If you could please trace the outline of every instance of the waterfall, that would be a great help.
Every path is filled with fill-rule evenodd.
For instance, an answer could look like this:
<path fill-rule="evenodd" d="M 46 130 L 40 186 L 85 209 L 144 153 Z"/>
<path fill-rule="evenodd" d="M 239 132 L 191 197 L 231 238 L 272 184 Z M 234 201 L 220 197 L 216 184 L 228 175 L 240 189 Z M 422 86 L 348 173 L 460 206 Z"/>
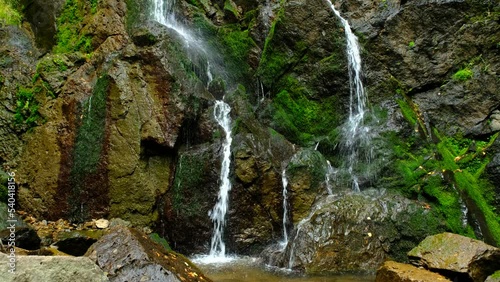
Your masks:
<path fill-rule="evenodd" d="M 329 196 L 333 194 L 332 188 L 330 183 L 332 176 L 335 176 L 336 172 L 334 168 L 332 166 L 330 162 L 330 161 L 327 160 L 327 172 L 325 177 L 326 179 L 326 185 Z"/>
<path fill-rule="evenodd" d="M 355 167 L 363 156 L 365 161 L 369 163 L 371 159 L 371 153 L 364 154 L 359 150 L 363 148 L 368 148 L 371 141 L 371 137 L 369 133 L 369 127 L 364 125 L 364 121 L 367 104 L 367 99 L 362 82 L 362 75 L 360 51 L 357 38 L 352 31 L 348 21 L 342 17 L 331 2 L 326 0 L 332 10 L 342 23 L 345 33 L 347 44 L 348 67 L 349 71 L 350 89 L 350 99 L 349 116 L 348 121 L 342 126 L 342 132 L 341 151 L 346 152 L 347 171 L 349 175 L 353 190 L 359 191 L 359 179 Z"/>
<path fill-rule="evenodd" d="M 283 199 L 283 221 L 282 219 L 283 225 L 283 242 L 282 240 L 281 245 L 284 249 L 288 243 L 288 233 L 287 229 L 288 221 L 288 198 L 287 191 L 288 181 L 286 175 L 286 168 L 284 168 L 282 174 L 282 179 L 283 193 L 282 191 Z"/>
<path fill-rule="evenodd" d="M 232 186 L 229 178 L 231 159 L 231 145 L 232 141 L 231 130 L 230 106 L 222 100 L 216 100 L 214 110 L 214 117 L 218 124 L 223 128 L 225 135 L 225 139 L 223 145 L 223 157 L 220 176 L 220 184 L 217 202 L 213 208 L 208 214 L 214 225 L 213 234 L 211 240 L 211 245 L 208 260 L 222 260 L 226 259 L 226 255 L 225 244 L 223 240 L 224 228 L 226 221 L 226 215 L 229 204 L 229 192 Z M 187 51 L 194 56 L 193 60 L 204 60 L 206 64 L 206 71 L 199 74 L 206 76 L 207 89 L 213 79 L 213 75 L 211 69 L 215 55 L 210 53 L 204 44 L 203 40 L 193 35 L 188 29 L 178 22 L 175 16 L 174 11 L 175 0 L 153 0 L 153 15 L 154 20 L 178 33 L 184 41 Z"/>
<path fill-rule="evenodd" d="M 223 145 L 223 158 L 220 179 L 221 183 L 217 202 L 213 209 L 210 213 L 210 217 L 214 223 L 214 231 L 211 243 L 210 256 L 217 257 L 225 257 L 225 245 L 223 241 L 223 231 L 225 223 L 225 217 L 227 212 L 228 206 L 229 191 L 231 190 L 231 183 L 229 179 L 231 148 L 232 139 L 231 134 L 231 121 L 229 113 L 231 109 L 228 104 L 227 104 L 222 101 L 216 101 L 214 113 L 215 118 L 220 126 L 222 127 L 225 133 L 225 141 Z"/>

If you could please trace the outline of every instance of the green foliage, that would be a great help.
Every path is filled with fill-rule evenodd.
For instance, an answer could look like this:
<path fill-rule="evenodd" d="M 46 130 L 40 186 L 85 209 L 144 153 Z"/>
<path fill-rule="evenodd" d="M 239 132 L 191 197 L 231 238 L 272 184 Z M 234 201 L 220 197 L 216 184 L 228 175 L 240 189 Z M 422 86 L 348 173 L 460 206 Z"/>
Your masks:
<path fill-rule="evenodd" d="M 488 231 L 496 242 L 500 244 L 500 224 L 491 205 L 493 198 L 493 189 L 491 184 L 481 178 L 482 173 L 491 159 L 486 152 L 499 134 L 494 135 L 487 141 L 473 140 L 459 136 L 451 137 L 442 136 L 435 128 L 433 132 L 435 143 L 416 143 L 418 139 L 410 138 L 403 140 L 395 138 L 391 140 L 395 157 L 394 169 L 399 176 L 394 180 L 393 185 L 399 188 L 403 193 L 412 198 L 424 199 L 430 202 L 431 208 L 435 210 L 445 218 L 448 227 L 451 231 L 468 236 L 475 237 L 471 227 L 463 225 L 461 208 L 464 202 L 478 216 L 477 212 L 484 217 Z M 398 101 L 402 111 L 407 119 L 413 124 L 418 120 L 418 109 L 409 106 L 406 101 Z"/>
<path fill-rule="evenodd" d="M 453 79 L 459 81 L 464 81 L 468 80 L 473 77 L 473 72 L 472 70 L 468 68 L 465 68 L 458 71 L 453 75 Z"/>
<path fill-rule="evenodd" d="M 408 45 L 408 48 L 411 49 L 415 47 L 415 42 L 414 41 L 410 41 Z"/>
<path fill-rule="evenodd" d="M 40 106 L 38 102 L 35 98 L 35 95 L 41 92 L 41 87 L 31 88 L 27 88 L 20 86 L 16 95 L 16 112 L 14 116 L 14 120 L 17 125 L 25 126 L 28 130 L 40 124 L 41 116 L 38 110 Z"/>
<path fill-rule="evenodd" d="M 87 1 L 77 0 L 67 0 L 61 14 L 57 20 L 58 32 L 56 36 L 57 38 L 57 44 L 54 48 L 54 53 L 63 53 L 79 51 L 85 53 L 89 53 L 93 51 L 92 44 L 92 38 L 87 35 L 81 35 L 80 32 L 82 28 L 82 23 L 86 14 L 86 10 L 90 8 L 86 5 Z M 91 10 L 95 7 L 97 7 L 97 0 L 90 1 Z"/>
<path fill-rule="evenodd" d="M 0 23 L 3 22 L 8 25 L 17 25 L 21 24 L 22 16 L 17 9 L 16 11 L 16 6 L 18 6 L 17 1 L 9 0 L 0 0 Z"/>
<path fill-rule="evenodd" d="M 278 93 L 272 103 L 273 111 L 273 124 L 276 129 L 283 134 L 293 142 L 305 146 L 310 146 L 314 142 L 315 136 L 321 136 L 336 135 L 336 131 L 331 126 L 339 123 L 339 115 L 334 112 L 333 104 L 336 102 L 335 97 L 331 97 L 321 100 L 323 101 L 314 100 L 308 97 L 308 90 L 297 80 L 289 75 L 283 79 L 284 85 L 280 88 L 284 89 Z"/>
<path fill-rule="evenodd" d="M 155 233 L 151 233 L 149 236 L 151 240 L 161 245 L 164 249 L 168 251 L 172 251 L 172 250 L 168 243 L 166 239 L 160 236 L 159 234 Z"/>

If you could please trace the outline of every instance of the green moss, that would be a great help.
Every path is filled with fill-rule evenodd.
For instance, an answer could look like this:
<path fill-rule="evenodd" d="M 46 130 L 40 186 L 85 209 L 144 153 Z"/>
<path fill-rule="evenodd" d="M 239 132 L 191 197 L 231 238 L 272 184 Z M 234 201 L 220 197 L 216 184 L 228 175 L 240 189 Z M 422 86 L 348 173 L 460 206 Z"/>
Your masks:
<path fill-rule="evenodd" d="M 287 76 L 283 81 L 282 91 L 277 94 L 272 103 L 273 111 L 273 127 L 279 132 L 283 134 L 291 141 L 304 146 L 309 146 L 313 144 L 319 136 L 336 135 L 336 130 L 331 126 L 339 123 L 339 115 L 333 111 L 336 97 L 326 98 L 320 101 L 309 98 L 308 91 L 300 82 L 291 76 Z"/>
<path fill-rule="evenodd" d="M 206 174 L 206 165 L 210 163 L 209 155 L 203 152 L 199 153 L 181 155 L 178 161 L 177 168 L 175 173 L 174 182 L 172 189 L 172 205 L 174 210 L 187 216 L 196 215 L 200 213 L 201 204 L 204 200 L 205 194 L 201 192 L 204 185 L 204 177 Z"/>
<path fill-rule="evenodd" d="M 17 9 L 16 11 L 16 6 L 18 6 L 17 1 L 9 0 L 0 0 L 0 22 L 2 22 L 8 25 L 17 25 L 21 24 L 22 16 Z"/>
<path fill-rule="evenodd" d="M 94 89 L 93 95 L 83 102 L 81 106 L 81 124 L 76 135 L 74 157 L 73 171 L 75 175 L 83 175 L 95 172 L 98 165 L 101 154 L 103 141 L 105 136 L 106 110 L 107 90 L 109 82 L 109 78 L 107 76 L 103 76 L 98 79 Z"/>
<path fill-rule="evenodd" d="M 166 239 L 162 237 L 158 234 L 157 233 L 153 233 L 149 235 L 150 239 L 155 242 L 161 245 L 164 249 L 168 251 L 172 251 L 172 250 L 168 243 Z"/>
<path fill-rule="evenodd" d="M 491 278 L 500 279 L 500 270 L 497 271 L 490 276 Z"/>
<path fill-rule="evenodd" d="M 237 8 L 233 2 L 229 0 L 226 0 L 224 3 L 224 10 L 231 12 L 236 18 L 240 18 L 238 17 L 240 16 L 238 11 Z"/>
<path fill-rule="evenodd" d="M 498 134 L 494 135 L 488 141 L 474 140 L 459 136 L 449 137 L 442 136 L 435 128 L 432 133 L 434 142 L 430 143 L 428 138 L 420 140 L 420 144 L 416 143 L 417 139 L 408 138 L 407 140 L 396 139 L 392 140 L 394 155 L 396 159 L 393 170 L 400 176 L 393 180 L 394 187 L 398 187 L 403 193 L 412 198 L 424 199 L 430 203 L 433 210 L 435 210 L 445 218 L 448 227 L 451 231 L 468 236 L 475 237 L 471 227 L 463 225 L 461 208 L 464 202 L 476 216 L 484 217 L 482 229 L 486 224 L 488 234 L 498 245 L 500 238 L 500 226 L 498 218 L 492 207 L 494 196 L 492 185 L 480 178 L 491 158 L 487 155 L 488 148 L 492 145 Z M 418 110 L 405 101 L 398 101 L 405 117 L 413 124 L 419 121 Z"/>
<path fill-rule="evenodd" d="M 86 219 L 88 211 L 83 208 L 82 195 L 89 183 L 86 183 L 85 178 L 97 172 L 101 162 L 101 158 L 104 146 L 106 126 L 107 104 L 107 95 L 109 83 L 109 77 L 105 75 L 98 78 L 92 94 L 88 99 L 84 100 L 79 109 L 80 115 L 80 123 L 76 134 L 72 158 L 73 162 L 70 173 L 72 188 L 69 201 L 72 206 L 71 215 L 71 219 L 75 221 L 82 221 Z M 104 182 L 99 185 L 106 186 Z"/>
<path fill-rule="evenodd" d="M 67 0 L 61 13 L 57 20 L 58 31 L 56 36 L 57 40 L 57 44 L 54 48 L 54 53 L 64 53 L 78 51 L 85 53 L 89 53 L 93 51 L 92 44 L 91 45 L 92 38 L 87 35 L 80 34 L 83 24 L 84 18 L 87 14 L 87 10 L 97 6 L 97 1 L 95 0 L 90 1 L 91 8 L 87 6 L 86 1 L 76 0 Z"/>
<path fill-rule="evenodd" d="M 459 81 L 466 81 L 473 77 L 473 72 L 472 70 L 468 68 L 465 68 L 458 71 L 453 75 L 453 79 Z"/>

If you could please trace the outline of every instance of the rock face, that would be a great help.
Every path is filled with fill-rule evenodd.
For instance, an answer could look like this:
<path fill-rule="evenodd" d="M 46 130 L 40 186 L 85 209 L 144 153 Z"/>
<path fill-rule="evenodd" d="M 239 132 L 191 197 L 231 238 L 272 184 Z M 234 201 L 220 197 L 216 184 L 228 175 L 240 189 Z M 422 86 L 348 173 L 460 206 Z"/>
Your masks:
<path fill-rule="evenodd" d="M 373 107 L 368 119 L 387 120 L 389 145 L 418 165 L 393 167 L 399 160 L 379 160 L 383 180 L 362 185 L 403 190 L 406 196 L 433 204 L 428 205 L 392 195 L 342 193 L 321 202 L 323 207 L 310 211 L 325 193 L 326 159 L 337 165 L 343 162 L 339 149 L 339 127 L 346 118 L 350 102 L 344 32 L 338 19 L 323 0 L 265 1 L 182 1 L 175 4 L 178 15 L 192 30 L 215 49 L 216 67 L 227 66 L 226 74 L 211 80 L 205 54 L 187 54 L 184 40 L 175 32 L 151 20 L 149 1 L 53 1 L 45 6 L 42 0 L 26 0 L 26 16 L 33 29 L 0 25 L 0 163 L 5 171 L 16 170 L 19 207 L 39 218 L 55 221 L 60 218 L 80 223 L 95 218 L 120 217 L 139 227 L 148 226 L 168 239 L 174 248 L 185 253 L 206 253 L 213 227 L 208 215 L 218 198 L 222 132 L 213 118 L 213 100 L 223 98 L 232 106 L 233 134 L 230 202 L 225 233 L 228 250 L 242 254 L 254 254 L 281 238 L 283 209 L 281 174 L 287 168 L 290 222 L 300 227 L 284 254 L 265 255 L 278 264 L 313 272 L 373 269 L 387 257 L 398 259 L 426 235 L 446 230 L 440 215 L 451 215 L 455 229 L 464 233 L 458 192 L 437 179 L 442 170 L 468 170 L 477 179 L 488 161 L 493 160 L 487 169 L 492 182 L 500 178 L 498 144 L 475 151 L 475 144 L 495 136 L 500 129 L 498 81 L 496 70 L 500 69 L 498 8 L 494 1 L 448 0 L 338 0 L 333 2 L 352 26 L 362 46 L 365 85 Z M 454 168 L 436 166 L 437 152 L 430 152 L 433 129 L 458 139 L 449 140 L 455 148 L 466 142 L 472 159 L 467 166 L 452 157 Z M 69 30 L 56 23 L 57 15 L 84 13 Z M 69 41 L 80 46 L 58 46 L 69 33 L 75 33 Z M 421 140 L 415 131 L 415 125 L 429 133 Z M 416 118 L 406 123 L 407 112 L 415 112 Z M 18 124 L 11 122 L 21 114 L 24 119 Z M 460 157 L 464 148 L 459 147 L 453 156 Z M 426 150 L 416 153 L 410 150 L 420 146 Z M 495 219 L 498 212 L 490 212 L 487 219 Z M 464 135 L 471 138 L 468 143 L 461 139 Z M 397 181 L 408 175 L 409 182 Z M 487 212 L 491 203 L 484 200 Z"/>
<path fill-rule="evenodd" d="M 314 273 L 375 270 L 385 259 L 391 257 L 403 260 L 400 255 L 415 245 L 432 231 L 443 227 L 440 222 L 436 222 L 429 210 L 425 210 L 421 205 L 400 196 L 369 190 L 360 194 L 347 192 L 328 197 L 322 201 L 318 202 L 308 217 L 300 222 L 285 249 L 280 251 L 266 250 L 263 254 L 264 260 L 273 265 L 295 269 L 301 269 L 309 273 Z"/>
<path fill-rule="evenodd" d="M 136 230 L 125 227 L 115 227 L 106 235 L 93 245 L 86 255 L 107 273 L 110 281 L 170 281 L 174 282 L 181 281 L 212 281 L 207 278 L 188 260 L 181 255 L 166 250 L 160 245 L 150 240 L 148 236 Z"/>
<path fill-rule="evenodd" d="M 88 258 L 84 257 L 52 256 L 17 256 L 15 273 L 9 273 L 9 267 L 8 265 L 9 259 L 6 254 L 0 253 L 0 259 L 1 263 L 0 270 L 0 280 L 7 282 L 19 282 L 24 281 L 28 282 L 43 281 L 52 281 L 56 282 L 71 281 L 91 281 L 102 282 L 109 281 L 104 272 Z"/>
<path fill-rule="evenodd" d="M 410 265 L 406 264 L 399 263 L 391 261 L 387 261 L 378 269 L 376 278 L 375 282 L 385 282 L 389 281 L 394 282 L 420 282 L 449 281 L 453 281 L 439 274 L 431 272 L 427 270 Z"/>
<path fill-rule="evenodd" d="M 474 281 L 484 281 L 487 277 L 500 268 L 500 249 L 494 247 L 477 240 L 450 233 L 444 233 L 436 235 L 429 236 L 416 247 L 408 253 L 410 261 L 414 264 L 437 272 L 442 271 L 449 273 L 455 273 L 455 275 L 467 275 Z"/>

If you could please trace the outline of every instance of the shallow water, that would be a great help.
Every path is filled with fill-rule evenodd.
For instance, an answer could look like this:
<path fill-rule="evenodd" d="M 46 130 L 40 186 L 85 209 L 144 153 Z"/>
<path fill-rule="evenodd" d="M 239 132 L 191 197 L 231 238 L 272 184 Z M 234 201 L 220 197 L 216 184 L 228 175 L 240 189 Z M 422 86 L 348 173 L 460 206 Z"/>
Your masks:
<path fill-rule="evenodd" d="M 307 276 L 287 270 L 279 269 L 272 267 L 263 266 L 257 259 L 248 257 L 244 258 L 233 258 L 230 262 L 218 263 L 206 263 L 202 260 L 193 259 L 199 268 L 210 278 L 215 282 L 296 282 L 373 282 L 376 278 L 372 275 L 355 275 L 351 274 L 322 276 Z"/>

